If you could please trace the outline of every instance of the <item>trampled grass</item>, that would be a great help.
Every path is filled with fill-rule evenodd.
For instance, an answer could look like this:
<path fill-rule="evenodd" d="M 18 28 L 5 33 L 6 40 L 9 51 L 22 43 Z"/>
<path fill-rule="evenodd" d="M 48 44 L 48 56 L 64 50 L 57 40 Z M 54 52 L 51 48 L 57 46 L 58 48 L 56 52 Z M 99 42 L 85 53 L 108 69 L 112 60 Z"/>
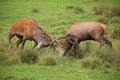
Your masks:
<path fill-rule="evenodd" d="M 0 80 L 120 80 L 119 73 L 120 75 L 120 69 L 119 64 L 120 58 L 119 49 L 120 45 L 119 36 L 119 28 L 116 28 L 120 21 L 120 16 L 114 17 L 112 16 L 108 18 L 105 18 L 101 15 L 95 15 L 92 10 L 94 5 L 105 3 L 111 4 L 111 8 L 113 4 L 119 4 L 120 2 L 119 0 L 63 0 L 32 0 L 0 0 L 0 33 L 1 31 L 0 38 Z M 63 58 L 55 54 L 49 53 L 49 49 L 48 48 L 40 51 L 38 55 L 39 55 L 39 57 L 38 62 L 33 63 L 35 64 L 30 64 L 22 63 L 20 59 L 20 53 L 24 53 L 24 51 L 19 50 L 21 49 L 16 49 L 15 43 L 16 39 L 17 38 L 12 38 L 13 44 L 12 42 L 13 49 L 11 50 L 9 49 L 8 40 L 8 35 L 10 27 L 13 23 L 24 18 L 31 18 L 37 21 L 40 26 L 41 27 L 51 36 L 56 39 L 57 38 L 63 35 L 63 32 L 72 24 L 85 21 L 96 21 L 105 23 L 109 28 L 108 34 L 108 38 L 113 44 L 113 48 L 109 50 L 107 46 L 103 47 L 103 54 L 97 53 L 98 50 L 99 52 L 99 43 L 93 41 L 83 42 L 80 45 L 80 51 L 79 53 L 83 55 L 83 59 L 76 59 L 72 57 L 63 57 Z M 89 63 L 94 65 L 94 61 L 96 60 L 97 61 L 100 57 L 103 61 L 105 59 L 109 64 L 109 68 L 103 66 L 99 66 L 94 69 L 90 69 L 88 65 L 87 67 L 89 68 L 82 68 L 81 65 L 81 60 L 84 60 L 86 57 L 89 62 Z M 25 49 L 27 51 L 26 49 L 31 49 L 30 56 L 34 53 L 31 48 L 33 47 L 34 43 L 35 42 L 27 41 L 25 45 Z M 91 61 L 89 60 L 89 56 L 91 56 Z M 101 59 L 100 61 L 100 65 L 102 63 Z M 97 56 L 98 58 L 93 58 Z M 116 25 L 115 27 L 112 25 Z M 119 10 L 119 8 L 116 9 Z"/>

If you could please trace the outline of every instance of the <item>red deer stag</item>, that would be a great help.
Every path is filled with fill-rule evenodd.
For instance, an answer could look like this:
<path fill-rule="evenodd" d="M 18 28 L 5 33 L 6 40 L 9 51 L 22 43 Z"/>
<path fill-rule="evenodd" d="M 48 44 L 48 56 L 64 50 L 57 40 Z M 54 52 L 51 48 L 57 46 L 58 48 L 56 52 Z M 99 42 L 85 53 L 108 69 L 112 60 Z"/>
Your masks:
<path fill-rule="evenodd" d="M 19 47 L 20 43 L 21 45 L 22 43 L 21 48 L 23 48 L 26 41 L 27 40 L 31 40 L 32 42 L 32 39 L 35 43 L 35 44 L 34 48 L 35 46 L 38 50 L 39 49 L 49 46 L 52 40 L 50 36 L 48 36 L 46 32 L 40 27 L 39 26 L 35 20 L 31 19 L 24 19 L 19 21 L 15 23 L 14 23 L 10 29 L 9 36 L 9 42 L 11 46 L 11 37 L 12 39 L 15 35 L 18 39 L 16 42 L 17 47 Z"/>
<path fill-rule="evenodd" d="M 73 45 L 74 49 L 74 56 L 77 57 L 78 57 L 78 54 L 79 44 L 81 41 L 90 40 L 94 40 L 99 42 L 100 43 L 100 47 L 101 47 L 105 44 L 106 44 L 111 47 L 112 47 L 112 43 L 106 38 L 106 33 L 108 29 L 104 24 L 96 22 L 80 22 L 82 23 L 73 24 L 70 28 L 66 30 L 63 37 L 58 38 L 58 39 L 53 41 L 50 46 L 51 49 L 54 49 L 61 53 L 62 55 L 67 53 L 71 48 Z"/>

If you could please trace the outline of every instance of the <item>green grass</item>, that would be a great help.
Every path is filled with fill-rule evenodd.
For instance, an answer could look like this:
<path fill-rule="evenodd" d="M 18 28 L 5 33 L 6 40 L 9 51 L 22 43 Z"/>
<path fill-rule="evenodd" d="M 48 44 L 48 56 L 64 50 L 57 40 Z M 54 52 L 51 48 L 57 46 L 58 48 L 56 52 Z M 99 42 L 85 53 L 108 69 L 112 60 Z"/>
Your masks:
<path fill-rule="evenodd" d="M 99 4 L 97 5 L 101 5 L 102 3 L 106 4 L 105 8 L 109 4 L 111 5 L 111 9 L 114 5 L 119 5 L 120 2 L 119 0 L 66 0 L 16 0 L 0 0 L 0 80 L 120 80 L 120 75 L 119 77 L 120 71 L 120 57 L 119 50 L 120 46 L 119 35 L 119 25 L 118 27 L 120 20 L 120 16 L 111 16 L 105 19 L 103 15 L 97 15 L 93 14 L 93 6 Z M 102 54 L 96 52 L 99 50 L 99 43 L 92 41 L 82 42 L 80 45 L 80 53 L 84 56 L 83 59 L 76 59 L 69 57 L 63 57 L 63 58 L 57 55 L 52 55 L 48 48 L 46 49 L 41 50 L 38 55 L 39 59 L 37 63 L 31 64 L 22 63 L 19 55 L 25 52 L 15 48 L 15 44 L 16 38 L 12 39 L 13 43 L 12 44 L 13 48 L 11 51 L 8 47 L 8 38 L 7 38 L 9 31 L 11 25 L 15 22 L 24 18 L 31 18 L 37 21 L 40 26 L 41 27 L 51 36 L 54 38 L 57 38 L 63 35 L 63 32 L 71 25 L 75 23 L 86 21 L 96 21 L 105 23 L 109 28 L 108 34 L 108 38 L 113 44 L 113 48 L 109 50 L 107 50 L 106 46 L 104 47 L 103 52 Z M 86 58 L 89 62 L 91 66 L 92 63 L 94 68 L 94 61 L 96 60 L 96 56 L 100 58 L 100 60 L 103 55 L 102 59 L 104 60 L 104 59 L 108 62 L 109 62 L 110 67 L 109 68 L 101 66 L 98 67 L 94 69 L 90 69 L 87 65 L 88 68 L 81 68 L 82 62 L 80 62 Z M 28 41 L 27 40 L 25 47 L 27 53 L 30 52 L 30 56 L 34 54 L 34 53 L 31 48 L 34 44 L 34 42 Z M 117 10 L 118 12 L 116 13 L 119 13 L 119 6 L 118 6 Z M 89 57 L 91 57 L 91 61 L 89 61 Z M 27 50 L 26 49 L 31 50 L 27 52 Z M 101 65 L 101 60 L 100 63 Z"/>
<path fill-rule="evenodd" d="M 19 66 L 15 65 L 17 66 L 0 66 L 0 71 L 3 73 L 0 73 L 0 79 L 7 79 L 9 80 L 10 77 L 10 80 L 119 80 L 120 78 L 119 73 L 120 75 L 120 69 L 119 67 L 115 67 L 108 69 L 96 69 L 92 70 L 79 68 L 78 66 L 45 66 L 29 65 L 23 65 Z"/>

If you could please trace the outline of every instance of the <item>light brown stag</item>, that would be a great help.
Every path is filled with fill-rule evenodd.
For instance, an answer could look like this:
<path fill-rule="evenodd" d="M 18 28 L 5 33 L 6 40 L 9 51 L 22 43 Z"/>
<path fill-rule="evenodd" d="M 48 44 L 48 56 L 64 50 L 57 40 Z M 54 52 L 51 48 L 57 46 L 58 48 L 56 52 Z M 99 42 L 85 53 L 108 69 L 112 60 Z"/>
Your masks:
<path fill-rule="evenodd" d="M 101 23 L 95 22 L 80 22 L 82 23 L 73 24 L 70 28 L 65 31 L 64 35 L 56 40 L 53 41 L 50 47 L 52 49 L 54 49 L 61 53 L 63 55 L 64 53 L 64 55 L 71 49 L 72 45 L 74 49 L 74 56 L 77 57 L 78 57 L 78 54 L 79 44 L 81 41 L 90 40 L 98 41 L 100 43 L 100 47 L 101 47 L 105 44 L 106 44 L 111 47 L 112 47 L 112 43 L 106 38 L 106 33 L 108 29 L 108 27 Z"/>

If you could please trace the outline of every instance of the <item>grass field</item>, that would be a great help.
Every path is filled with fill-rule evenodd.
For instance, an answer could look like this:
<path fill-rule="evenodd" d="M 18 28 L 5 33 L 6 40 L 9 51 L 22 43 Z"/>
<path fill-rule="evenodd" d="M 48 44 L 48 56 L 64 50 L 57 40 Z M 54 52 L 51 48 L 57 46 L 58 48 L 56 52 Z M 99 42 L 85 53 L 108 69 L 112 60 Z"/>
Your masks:
<path fill-rule="evenodd" d="M 5 66 L 7 67 L 2 66 L 2 68 L 0 65 L 0 70 L 2 71 L 2 75 L 1 73 L 2 78 L 0 78 L 0 79 L 7 80 L 66 80 L 70 79 L 68 80 L 74 80 L 72 79 L 77 80 L 118 80 L 120 79 L 119 74 L 120 69 L 116 67 L 115 69 L 114 67 L 111 69 L 112 68 L 108 69 L 96 69 L 92 70 L 88 69 L 80 69 L 79 67 L 75 66 L 74 67 L 68 66 L 44 66 L 28 65 L 23 65 L 19 66 Z M 2 69 L 4 70 L 1 70 Z"/>
<path fill-rule="evenodd" d="M 118 0 L 0 0 L 0 54 L 0 80 L 120 80 L 120 51 L 119 53 L 120 45 L 120 5 L 119 7 L 120 1 Z M 84 57 L 81 59 L 74 59 L 76 58 L 65 56 L 67 57 L 60 57 L 59 55 L 53 54 L 57 52 L 50 52 L 49 48 L 44 49 L 38 52 L 39 51 L 34 50 L 30 50 L 34 44 L 34 43 L 30 41 L 26 42 L 25 49 L 25 50 L 16 49 L 15 46 L 15 42 L 16 38 L 13 39 L 13 43 L 12 43 L 14 47 L 12 50 L 9 50 L 8 45 L 8 35 L 10 27 L 12 24 L 19 20 L 23 19 L 25 18 L 31 18 L 37 21 L 41 28 L 42 28 L 51 36 L 56 39 L 57 38 L 63 35 L 63 32 L 74 23 L 76 23 L 86 21 L 94 21 L 101 22 L 108 26 L 109 26 L 108 36 L 107 36 L 109 40 L 113 43 L 113 45 L 112 49 L 110 49 L 106 46 L 102 48 L 105 48 L 101 51 L 99 51 L 99 43 L 92 41 L 86 41 L 81 43 L 80 46 L 79 54 L 82 54 Z M 32 62 L 27 59 L 31 59 L 31 54 L 33 56 L 32 57 L 36 57 L 36 61 L 31 63 Z M 72 52 L 72 51 L 68 53 L 68 54 Z M 27 57 L 25 56 L 23 55 L 27 55 Z M 22 62 L 24 61 L 25 63 Z"/>

